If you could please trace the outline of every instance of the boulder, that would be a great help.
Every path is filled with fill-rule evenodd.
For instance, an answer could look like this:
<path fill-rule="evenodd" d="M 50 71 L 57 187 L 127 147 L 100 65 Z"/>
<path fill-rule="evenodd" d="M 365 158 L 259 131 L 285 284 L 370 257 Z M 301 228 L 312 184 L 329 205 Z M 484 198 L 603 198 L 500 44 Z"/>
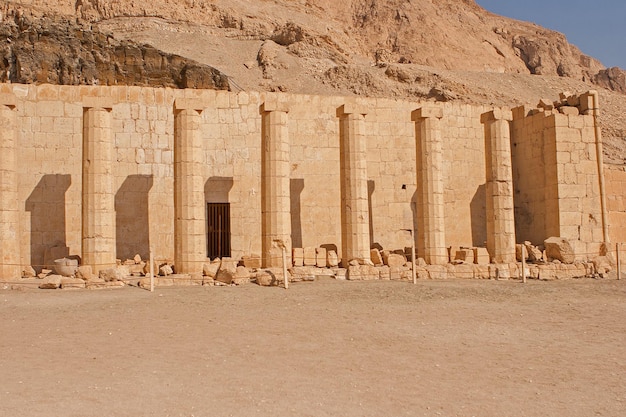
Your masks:
<path fill-rule="evenodd" d="M 525 241 L 524 244 L 528 253 L 528 261 L 531 262 L 541 262 L 543 258 L 543 254 L 541 250 L 539 250 L 536 246 L 532 245 L 530 241 Z"/>
<path fill-rule="evenodd" d="M 544 241 L 544 245 L 546 253 L 547 259 L 555 259 L 567 264 L 572 264 L 575 260 L 575 254 L 573 249 L 568 240 L 560 237 L 550 237 Z"/>
<path fill-rule="evenodd" d="M 399 267 L 403 266 L 406 262 L 406 257 L 403 255 L 398 254 L 394 253 L 390 253 L 386 258 L 385 260 L 385 264 L 392 268 L 395 267 Z"/>

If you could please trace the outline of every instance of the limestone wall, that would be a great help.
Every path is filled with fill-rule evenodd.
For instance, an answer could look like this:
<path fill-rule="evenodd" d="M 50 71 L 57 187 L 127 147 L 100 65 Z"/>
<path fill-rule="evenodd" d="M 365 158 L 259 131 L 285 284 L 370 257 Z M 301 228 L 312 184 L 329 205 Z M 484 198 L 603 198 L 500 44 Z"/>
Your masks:
<path fill-rule="evenodd" d="M 192 98 L 197 104 L 202 153 L 197 175 L 202 184 L 188 181 L 206 203 L 231 203 L 231 253 L 234 258 L 262 252 L 262 106 L 276 101 L 287 115 L 290 162 L 289 185 L 292 247 L 324 247 L 341 250 L 341 217 L 340 126 L 337 109 L 348 102 L 358 106 L 365 115 L 366 160 L 357 163 L 366 166 L 370 244 L 393 250 L 409 247 L 412 239 L 406 230 L 416 226 L 416 123 L 410 114 L 427 103 L 388 100 L 245 92 L 236 93 L 208 90 L 181 90 L 134 87 L 103 87 L 0 84 L 0 94 L 14 95 L 16 117 L 20 263 L 41 269 L 52 247 L 66 247 L 69 254 L 82 254 L 81 210 L 83 185 L 83 115 L 86 97 L 102 97 L 112 103 L 110 118 L 113 147 L 112 168 L 115 217 L 116 258 L 127 259 L 138 253 L 145 258 L 152 249 L 158 259 L 174 259 L 174 156 L 175 100 Z M 513 145 L 517 208 L 518 241 L 526 239 L 539 243 L 543 234 L 565 233 L 568 237 L 597 243 L 598 226 L 589 219 L 599 219 L 593 169 L 595 155 L 588 139 L 589 121 L 586 116 L 536 115 L 513 123 Z M 480 115 L 489 108 L 449 103 L 429 103 L 442 110 L 440 129 L 443 154 L 444 220 L 446 246 L 484 246 L 486 240 L 485 189 L 485 137 Z M 545 233 L 546 226 L 553 227 L 555 233 Z M 553 199 L 557 209 L 547 210 Z"/>
<path fill-rule="evenodd" d="M 514 176 L 517 241 L 528 240 L 539 245 L 549 236 L 561 236 L 571 241 L 580 257 L 590 256 L 599 250 L 599 245 L 603 240 L 598 168 L 594 121 L 587 108 L 581 110 L 575 106 L 563 106 L 564 110 L 552 109 L 530 109 L 526 107 L 518 107 L 514 111 L 512 150 Z M 579 102 L 589 97 L 582 95 Z"/>
<path fill-rule="evenodd" d="M 623 169 L 609 168 L 605 168 L 605 187 L 607 195 L 607 207 L 609 218 L 609 231 L 611 242 L 618 243 L 626 243 L 626 173 Z"/>

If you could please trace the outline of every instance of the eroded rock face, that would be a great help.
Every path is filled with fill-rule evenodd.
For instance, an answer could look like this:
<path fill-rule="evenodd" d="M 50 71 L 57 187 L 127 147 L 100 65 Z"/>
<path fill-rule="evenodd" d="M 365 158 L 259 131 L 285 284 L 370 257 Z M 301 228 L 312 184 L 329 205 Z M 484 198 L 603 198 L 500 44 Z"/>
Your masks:
<path fill-rule="evenodd" d="M 90 25 L 77 23 L 61 17 L 47 17 L 32 19 L 16 14 L 0 23 L 0 82 L 25 83 L 45 83 L 65 85 L 126 85 L 181 88 L 229 89 L 228 78 L 217 69 L 171 54 L 167 54 L 148 45 L 139 45 L 124 41 L 118 41 L 107 35 L 92 29 Z"/>

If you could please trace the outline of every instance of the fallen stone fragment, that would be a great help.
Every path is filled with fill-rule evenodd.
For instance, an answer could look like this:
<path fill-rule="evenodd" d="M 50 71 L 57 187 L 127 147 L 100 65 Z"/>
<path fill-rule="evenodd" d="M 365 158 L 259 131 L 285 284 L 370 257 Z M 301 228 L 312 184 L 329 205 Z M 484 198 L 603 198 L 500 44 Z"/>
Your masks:
<path fill-rule="evenodd" d="M 44 278 L 43 277 L 43 281 L 39 286 L 40 289 L 58 289 L 61 285 L 62 280 L 62 276 L 60 275 L 49 275 Z"/>
<path fill-rule="evenodd" d="M 560 237 L 550 237 L 544 241 L 544 245 L 546 253 L 548 259 L 558 260 L 564 263 L 569 264 L 574 263 L 575 259 L 575 254 L 573 249 L 568 240 Z"/>

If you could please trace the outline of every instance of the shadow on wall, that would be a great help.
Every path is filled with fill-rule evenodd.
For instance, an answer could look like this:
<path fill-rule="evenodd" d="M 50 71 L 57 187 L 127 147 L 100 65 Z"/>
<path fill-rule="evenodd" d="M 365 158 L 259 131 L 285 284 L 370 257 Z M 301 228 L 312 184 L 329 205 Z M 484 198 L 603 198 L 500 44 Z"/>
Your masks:
<path fill-rule="evenodd" d="M 65 195 L 71 184 L 71 176 L 67 174 L 49 174 L 43 176 L 28 198 L 25 203 L 25 210 L 30 212 L 31 223 L 30 228 L 30 243 L 31 265 L 39 274 L 45 265 L 45 259 L 46 251 L 54 247 L 66 248 L 66 212 L 65 208 L 66 200 Z"/>
<path fill-rule="evenodd" d="M 472 241 L 472 245 L 478 247 L 484 247 L 486 244 L 486 192 L 486 184 L 482 184 L 477 189 L 470 203 L 471 223 Z"/>
<path fill-rule="evenodd" d="M 127 259 L 132 259 L 137 253 L 144 259 L 148 259 L 150 250 L 149 204 L 149 192 L 153 185 L 153 175 L 130 175 L 125 180 L 115 195 L 116 229 L 116 256 L 123 261 Z"/>
<path fill-rule="evenodd" d="M 290 199 L 291 221 L 292 247 L 297 248 L 302 248 L 303 243 L 302 234 L 301 211 L 301 195 L 304 189 L 304 179 L 290 179 Z"/>

